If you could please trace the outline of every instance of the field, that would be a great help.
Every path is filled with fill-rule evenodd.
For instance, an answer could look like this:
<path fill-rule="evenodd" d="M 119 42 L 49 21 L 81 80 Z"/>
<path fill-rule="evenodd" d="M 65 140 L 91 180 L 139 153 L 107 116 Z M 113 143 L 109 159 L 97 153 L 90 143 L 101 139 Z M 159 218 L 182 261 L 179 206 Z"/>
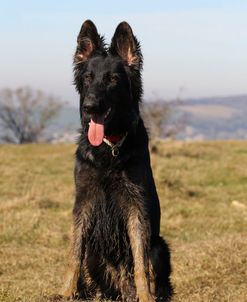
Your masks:
<path fill-rule="evenodd" d="M 247 301 L 247 142 L 161 143 L 157 144 L 157 152 L 151 156 L 162 209 L 162 233 L 168 241 L 171 247 L 173 271 L 172 278 L 176 293 L 175 302 L 187 301 L 198 302 L 217 301 L 242 302 Z M 74 145 L 39 145 L 11 146 L 0 146 L 0 301 L 46 301 L 45 295 L 56 293 L 61 286 L 65 268 L 71 230 L 71 211 L 74 197 L 73 172 Z"/>

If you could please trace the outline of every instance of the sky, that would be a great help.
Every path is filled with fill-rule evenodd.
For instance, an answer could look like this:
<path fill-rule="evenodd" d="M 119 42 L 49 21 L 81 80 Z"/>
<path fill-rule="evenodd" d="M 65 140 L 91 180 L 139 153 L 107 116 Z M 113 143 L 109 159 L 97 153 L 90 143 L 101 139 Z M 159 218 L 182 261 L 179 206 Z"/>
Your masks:
<path fill-rule="evenodd" d="M 128 22 L 141 43 L 144 60 L 143 78 L 144 82 L 144 96 L 146 100 L 158 98 L 168 100 L 179 98 L 183 99 L 190 98 L 247 94 L 247 1 L 241 0 L 207 0 L 133 0 L 117 1 L 110 0 L 98 1 L 94 0 L 48 1 L 9 0 L 0 2 L 0 89 L 7 87 L 14 88 L 27 85 L 42 90 L 74 105 L 78 105 L 78 96 L 74 89 L 72 69 L 72 58 L 76 45 L 76 38 L 82 23 L 87 19 L 91 19 L 97 26 L 99 33 L 103 34 L 109 44 L 117 24 L 124 20 Z"/>

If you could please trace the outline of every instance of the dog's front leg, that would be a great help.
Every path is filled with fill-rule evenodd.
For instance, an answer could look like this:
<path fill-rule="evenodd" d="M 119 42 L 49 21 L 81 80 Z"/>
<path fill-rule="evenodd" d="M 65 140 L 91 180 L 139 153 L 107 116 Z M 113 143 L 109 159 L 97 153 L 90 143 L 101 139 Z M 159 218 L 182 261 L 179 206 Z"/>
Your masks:
<path fill-rule="evenodd" d="M 76 213 L 74 216 L 73 234 L 69 258 L 69 265 L 66 274 L 65 282 L 63 287 L 61 291 L 62 296 L 73 298 L 76 296 L 77 292 L 78 280 L 80 276 L 82 262 L 85 256 L 85 238 L 87 230 L 90 224 L 89 218 L 91 213 L 88 213 L 91 207 L 85 207 L 84 211 L 80 213 Z"/>
<path fill-rule="evenodd" d="M 148 274 L 148 269 L 149 265 L 147 252 L 147 236 L 145 228 L 144 230 L 144 225 L 139 218 L 139 214 L 137 210 L 133 210 L 129 216 L 128 225 L 128 233 L 130 241 L 131 249 L 133 257 L 134 271 L 134 279 L 136 287 L 136 291 L 137 299 L 141 302 L 153 302 L 155 301 L 150 292 L 150 287 Z"/>
<path fill-rule="evenodd" d="M 63 287 L 61 291 L 62 296 L 68 297 L 70 298 L 75 297 L 77 290 L 77 283 L 79 278 L 81 266 L 81 261 L 84 257 L 85 251 L 85 246 L 83 238 L 82 233 L 81 227 L 77 226 L 74 226 L 72 243 L 69 258 L 69 263 L 65 278 L 65 281 Z"/>

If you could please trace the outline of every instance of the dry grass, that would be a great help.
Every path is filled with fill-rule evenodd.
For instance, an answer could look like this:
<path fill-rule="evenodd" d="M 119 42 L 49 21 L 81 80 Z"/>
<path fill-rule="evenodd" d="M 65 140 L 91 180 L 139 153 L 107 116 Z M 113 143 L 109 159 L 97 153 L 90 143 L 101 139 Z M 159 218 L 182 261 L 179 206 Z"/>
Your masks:
<path fill-rule="evenodd" d="M 216 143 L 195 143 L 191 144 L 175 143 L 158 143 L 158 151 L 153 157 L 154 175 L 156 179 L 162 207 L 162 233 L 169 241 L 172 252 L 173 273 L 172 277 L 176 292 L 175 301 L 191 301 L 196 302 L 218 301 L 245 302 L 247 295 L 247 196 L 246 192 L 247 174 L 247 142 L 220 142 Z M 75 149 L 73 145 L 28 145 L 24 146 L 0 146 L 0 153 L 0 301 L 45 301 L 44 295 L 56 292 L 61 284 L 66 261 L 71 225 L 71 211 L 74 193 L 73 182 L 73 154 Z"/>

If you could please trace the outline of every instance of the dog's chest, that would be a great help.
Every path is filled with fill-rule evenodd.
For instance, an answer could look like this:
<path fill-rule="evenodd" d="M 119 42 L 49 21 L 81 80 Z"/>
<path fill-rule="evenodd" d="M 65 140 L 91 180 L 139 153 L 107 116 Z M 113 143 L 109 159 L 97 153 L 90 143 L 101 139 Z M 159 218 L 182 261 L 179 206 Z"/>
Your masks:
<path fill-rule="evenodd" d="M 88 242 L 90 246 L 94 253 L 98 254 L 114 262 L 117 262 L 124 257 L 127 256 L 126 253 L 129 253 L 129 239 L 127 233 L 127 218 L 125 213 L 126 211 L 122 207 L 121 203 L 116 198 L 114 199 L 108 194 L 104 200 L 100 200 L 95 204 L 92 212 L 91 223 L 91 227 L 88 236 Z"/>

